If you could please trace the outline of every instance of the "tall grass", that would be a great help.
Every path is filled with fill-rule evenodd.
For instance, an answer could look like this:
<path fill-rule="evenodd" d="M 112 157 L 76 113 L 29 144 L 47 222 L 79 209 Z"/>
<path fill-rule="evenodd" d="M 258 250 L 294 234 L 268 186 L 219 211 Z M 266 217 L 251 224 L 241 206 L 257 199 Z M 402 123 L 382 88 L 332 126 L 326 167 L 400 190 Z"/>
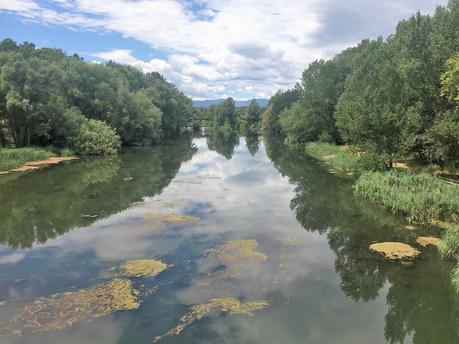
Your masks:
<path fill-rule="evenodd" d="M 47 159 L 55 155 L 51 151 L 43 149 L 37 148 L 0 148 L 0 171 L 3 171 L 16 168 L 21 166 L 28 162 Z"/>
<path fill-rule="evenodd" d="M 406 215 L 411 221 L 429 223 L 436 221 L 442 221 L 454 223 L 459 222 L 459 187 L 447 184 L 437 177 L 425 173 L 417 174 L 412 174 L 404 172 L 391 171 L 389 172 L 366 172 L 359 177 L 354 188 L 356 194 L 370 199 L 380 204 L 389 208 L 394 212 Z"/>

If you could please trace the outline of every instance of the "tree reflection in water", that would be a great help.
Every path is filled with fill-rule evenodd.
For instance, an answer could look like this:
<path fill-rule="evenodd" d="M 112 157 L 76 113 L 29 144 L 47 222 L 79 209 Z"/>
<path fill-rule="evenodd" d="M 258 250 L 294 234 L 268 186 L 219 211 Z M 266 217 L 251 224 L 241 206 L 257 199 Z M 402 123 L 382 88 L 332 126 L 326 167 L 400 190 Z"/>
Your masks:
<path fill-rule="evenodd" d="M 142 148 L 132 148 L 116 157 L 108 157 L 84 158 L 63 168 L 57 167 L 51 168 L 45 172 L 38 171 L 24 177 L 17 175 L 0 179 L 0 243 L 15 248 L 31 247 L 36 242 L 42 243 L 63 234 L 76 227 L 87 226 L 93 222 L 119 212 L 129 207 L 133 202 L 140 201 L 142 196 L 153 196 L 160 193 L 172 181 L 183 162 L 191 159 L 196 150 L 192 144 L 191 137 L 186 136 L 165 146 Z M 132 182 L 125 181 L 125 177 L 134 177 Z"/>
<path fill-rule="evenodd" d="M 291 183 L 295 185 L 295 195 L 291 202 L 290 206 L 300 224 L 306 231 L 316 231 L 327 236 L 329 246 L 336 253 L 335 268 L 341 279 L 341 289 L 351 300 L 364 302 L 375 299 L 384 287 L 388 286 L 386 297 L 388 312 L 385 317 L 385 337 L 389 343 L 404 343 L 410 336 L 415 344 L 426 344 L 434 342 L 459 343 L 459 299 L 451 288 L 449 275 L 453 265 L 440 259 L 435 249 L 427 249 L 412 267 L 405 267 L 385 261 L 368 250 L 370 243 L 377 241 L 400 241 L 410 243 L 414 242 L 416 234 L 403 229 L 405 222 L 404 218 L 394 216 L 388 212 L 353 196 L 352 191 L 352 180 L 331 175 L 315 161 L 290 150 L 278 140 L 265 136 L 264 141 L 267 153 L 274 165 L 283 176 L 287 176 Z"/>

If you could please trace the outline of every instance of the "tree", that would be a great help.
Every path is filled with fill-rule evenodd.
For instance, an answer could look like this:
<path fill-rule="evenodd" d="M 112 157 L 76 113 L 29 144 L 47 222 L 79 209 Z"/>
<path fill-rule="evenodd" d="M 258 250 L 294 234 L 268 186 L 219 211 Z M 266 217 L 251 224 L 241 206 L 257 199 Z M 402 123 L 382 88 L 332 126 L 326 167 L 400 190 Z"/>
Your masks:
<path fill-rule="evenodd" d="M 279 90 L 269 99 L 268 105 L 265 111 L 261 114 L 262 120 L 262 126 L 263 130 L 269 133 L 277 134 L 281 134 L 281 129 L 279 121 L 279 116 L 282 111 L 286 108 L 290 107 L 294 103 L 300 98 L 302 94 L 302 90 L 300 85 L 296 84 L 294 88 L 285 91 Z"/>
<path fill-rule="evenodd" d="M 242 131 L 246 133 L 247 134 L 254 134 L 258 133 L 260 126 L 261 109 L 258 103 L 254 98 L 244 112 L 246 112 L 242 121 Z"/>
<path fill-rule="evenodd" d="M 372 150 L 376 153 L 387 157 L 387 165 L 391 167 L 396 155 L 406 152 L 413 139 L 412 135 L 412 126 L 416 124 L 417 114 L 413 108 L 406 108 L 402 101 L 403 83 L 394 56 L 393 46 L 379 39 L 366 46 L 359 59 L 359 64 L 346 81 L 345 88 L 338 102 L 335 113 L 336 123 L 344 140 Z"/>

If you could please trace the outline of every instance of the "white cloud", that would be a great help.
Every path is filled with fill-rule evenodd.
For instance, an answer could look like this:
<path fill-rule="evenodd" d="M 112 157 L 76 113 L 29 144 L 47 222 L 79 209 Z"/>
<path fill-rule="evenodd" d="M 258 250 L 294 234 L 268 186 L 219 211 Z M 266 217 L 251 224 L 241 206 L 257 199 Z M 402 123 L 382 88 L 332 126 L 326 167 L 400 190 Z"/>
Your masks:
<path fill-rule="evenodd" d="M 214 98 L 225 94 L 263 97 L 271 95 L 277 88 L 292 86 L 308 63 L 317 58 L 327 58 L 367 36 L 374 37 L 379 34 L 386 35 L 393 31 L 398 20 L 417 10 L 430 11 L 434 9 L 436 1 L 424 0 L 420 1 L 408 0 L 402 3 L 398 1 L 354 0 L 345 3 L 331 0 L 291 0 L 287 3 L 283 0 L 260 1 L 256 0 L 197 0 L 192 2 L 165 0 L 117 0 L 105 1 L 83 0 L 53 0 L 58 6 L 50 7 L 49 2 L 26 0 L 0 0 L 0 9 L 14 12 L 29 21 L 35 21 L 46 24 L 65 25 L 77 29 L 120 33 L 125 37 L 133 38 L 168 53 L 168 58 L 164 60 L 139 61 L 131 51 L 116 49 L 98 53 L 98 57 L 133 65 L 145 71 L 159 71 L 187 94 L 196 98 Z"/>

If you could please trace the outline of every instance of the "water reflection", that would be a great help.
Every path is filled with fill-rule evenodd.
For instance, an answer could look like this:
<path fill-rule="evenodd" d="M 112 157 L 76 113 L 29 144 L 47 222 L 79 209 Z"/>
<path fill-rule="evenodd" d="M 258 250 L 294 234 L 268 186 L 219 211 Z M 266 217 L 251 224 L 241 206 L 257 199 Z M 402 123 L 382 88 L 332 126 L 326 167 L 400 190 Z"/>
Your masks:
<path fill-rule="evenodd" d="M 173 143 L 150 149 L 130 149 L 129 152 L 116 157 L 85 158 L 64 168 L 59 167 L 33 173 L 26 176 L 17 176 L 12 180 L 5 178 L 0 179 L 0 243 L 16 248 L 30 247 L 36 242 L 41 243 L 67 232 L 73 228 L 87 226 L 95 221 L 100 220 L 129 207 L 133 202 L 141 201 L 142 197 L 158 195 L 173 179 L 184 161 L 191 159 L 195 151 L 190 138 L 185 137 Z M 134 181 L 130 182 L 123 180 L 127 177 L 133 177 Z"/>
<path fill-rule="evenodd" d="M 246 142 L 246 146 L 251 156 L 253 156 L 257 153 L 259 148 L 260 142 L 259 136 L 256 134 L 249 133 L 245 138 Z"/>
<path fill-rule="evenodd" d="M 390 285 L 385 299 L 389 307 L 385 319 L 385 337 L 388 343 L 403 343 L 407 340 L 417 344 L 438 343 L 459 343 L 459 301 L 450 285 L 450 274 L 452 265 L 440 259 L 434 249 L 426 250 L 421 258 L 411 267 L 398 266 L 387 262 L 371 253 L 367 248 L 371 243 L 377 241 L 398 241 L 414 244 L 418 234 L 404 230 L 404 220 L 399 217 L 388 216 L 386 212 L 370 204 L 366 201 L 353 197 L 349 185 L 350 181 L 324 173 L 318 173 L 317 163 L 301 157 L 287 149 L 279 141 L 268 138 L 266 144 L 268 154 L 278 170 L 295 184 L 295 195 L 291 201 L 290 205 L 302 227 L 308 231 L 316 231 L 327 236 L 330 248 L 336 253 L 335 268 L 341 279 L 340 287 L 346 295 L 356 301 L 366 301 L 376 299 L 384 286 Z"/>
<path fill-rule="evenodd" d="M 239 143 L 239 134 L 234 131 L 227 132 L 223 132 L 216 130 L 212 130 L 214 131 L 209 131 L 209 134 L 207 138 L 207 145 L 210 150 L 215 151 L 223 156 L 227 159 L 231 159 L 234 153 L 234 149 Z"/>
<path fill-rule="evenodd" d="M 134 311 L 119 312 L 90 322 L 81 322 L 68 330 L 0 339 L 7 344 L 50 343 L 107 343 L 150 343 L 153 337 L 162 335 L 176 326 L 193 305 L 208 303 L 210 298 L 234 298 L 243 302 L 266 299 L 270 306 L 256 312 L 253 317 L 243 317 L 215 311 L 195 321 L 178 335 L 165 338 L 159 343 L 409 343 L 426 344 L 455 343 L 458 339 L 458 301 L 449 287 L 449 266 L 440 260 L 434 250 L 425 250 L 413 266 L 408 268 L 389 263 L 369 252 L 368 245 L 375 240 L 403 240 L 412 243 L 415 234 L 403 230 L 404 220 L 354 197 L 350 181 L 333 176 L 314 162 L 285 149 L 278 141 L 264 140 L 264 145 L 254 137 L 222 141 L 209 137 L 155 149 L 135 149 L 113 161 L 103 159 L 87 160 L 65 167 L 54 168 L 4 183 L 1 190 L 7 190 L 15 201 L 8 203 L 9 211 L 0 210 L 12 224 L 4 237 L 5 246 L 33 246 L 27 249 L 0 248 L 0 299 L 8 302 L 0 308 L 0 328 L 26 304 L 39 297 L 96 286 L 107 281 L 109 269 L 132 259 L 154 258 L 169 264 L 170 268 L 151 279 L 129 277 L 135 288 L 141 292 L 141 307 Z M 31 205 L 43 211 L 34 215 L 32 224 L 41 223 L 46 243 L 36 243 L 38 232 L 31 239 L 23 240 L 25 230 L 14 232 L 15 226 L 28 227 L 29 221 L 12 216 L 13 206 L 25 209 Z M 215 254 L 222 245 L 243 239 L 249 246 L 228 260 Z M 97 220 L 80 218 L 84 214 L 101 214 Z M 98 162 L 107 167 L 98 171 L 89 167 Z M 175 214 L 194 220 L 174 222 Z M 25 183 L 40 194 L 21 189 Z M 46 185 L 35 187 L 29 178 Z M 128 175 L 136 178 L 130 182 L 123 181 Z M 154 287 L 154 295 L 143 292 Z M 61 234 L 51 228 L 64 228 Z M 65 193 L 72 195 L 72 199 L 65 200 Z M 157 222 L 160 216 L 169 219 Z"/>

